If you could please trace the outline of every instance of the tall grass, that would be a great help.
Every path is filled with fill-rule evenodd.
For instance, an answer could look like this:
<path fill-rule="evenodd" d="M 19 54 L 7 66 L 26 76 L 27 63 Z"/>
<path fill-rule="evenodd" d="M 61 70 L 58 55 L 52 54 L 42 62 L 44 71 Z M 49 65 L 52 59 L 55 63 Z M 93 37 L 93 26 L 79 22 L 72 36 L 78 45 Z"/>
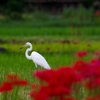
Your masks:
<path fill-rule="evenodd" d="M 99 49 L 100 42 L 92 42 L 89 47 L 88 44 L 85 42 L 81 42 L 77 44 L 71 43 L 70 44 L 64 43 L 64 45 L 61 41 L 61 43 L 45 43 L 41 44 L 37 43 L 37 44 L 32 43 L 33 45 L 33 50 L 34 50 L 42 54 L 46 59 L 50 65 L 52 69 L 54 69 L 62 66 L 69 65 L 76 60 L 75 57 L 76 59 L 75 55 L 77 51 L 80 51 L 85 50 L 90 53 L 89 54 L 91 58 L 92 56 L 93 58 L 93 54 L 96 50 L 100 50 Z M 5 74 L 10 73 L 17 73 L 21 74 L 21 76 L 26 78 L 32 79 L 28 77 L 30 77 L 30 75 L 31 71 L 35 71 L 35 66 L 33 62 L 26 59 L 25 55 L 24 51 L 25 53 L 26 48 L 22 50 L 20 50 L 20 48 L 22 44 L 1 44 L 0 46 L 4 47 L 7 51 L 6 53 L 0 53 L 0 73 L 2 73 L 1 77 L 3 77 Z M 87 57 L 84 59 L 88 60 L 91 59 Z M 38 68 L 41 69 L 41 67 Z"/>

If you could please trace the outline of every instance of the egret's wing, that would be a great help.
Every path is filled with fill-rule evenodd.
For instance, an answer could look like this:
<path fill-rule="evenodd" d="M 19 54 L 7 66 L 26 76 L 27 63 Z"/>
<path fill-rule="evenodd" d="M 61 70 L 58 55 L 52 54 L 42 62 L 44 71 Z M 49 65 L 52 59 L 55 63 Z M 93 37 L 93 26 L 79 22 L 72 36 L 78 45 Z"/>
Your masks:
<path fill-rule="evenodd" d="M 40 54 L 34 51 L 34 53 L 33 51 L 31 55 L 33 62 L 34 60 L 34 64 L 35 63 L 40 66 L 41 66 L 46 69 L 51 69 L 48 63 L 44 57 Z"/>

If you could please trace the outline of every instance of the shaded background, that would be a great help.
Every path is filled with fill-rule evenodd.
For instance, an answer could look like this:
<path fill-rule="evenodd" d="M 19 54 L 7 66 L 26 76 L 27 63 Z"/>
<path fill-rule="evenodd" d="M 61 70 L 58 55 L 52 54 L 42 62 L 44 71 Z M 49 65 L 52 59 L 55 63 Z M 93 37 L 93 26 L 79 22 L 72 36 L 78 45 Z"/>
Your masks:
<path fill-rule="evenodd" d="M 98 16 L 100 13 L 100 4 L 99 0 L 67 0 L 61 0 L 63 1 L 57 0 L 13 0 L 15 1 L 9 0 L 0 0 L 0 21 L 13 20 L 31 20 L 33 19 L 37 21 L 38 20 L 49 20 L 53 18 L 57 19 L 58 17 L 59 19 L 60 20 L 65 18 L 68 22 L 66 23 L 58 23 L 57 26 L 64 26 L 72 24 L 79 25 L 80 25 L 80 23 L 78 21 L 83 20 L 88 22 L 81 22 L 81 26 L 82 25 L 90 25 L 92 24 L 97 25 L 99 24 L 99 20 L 96 22 L 94 21 L 96 16 Z M 71 19 L 70 21 L 68 20 Z M 49 22 L 48 25 L 50 24 Z M 77 21 L 75 21 L 76 19 Z M 56 23 L 53 25 L 55 25 Z M 43 26 L 42 24 L 41 26 Z M 34 26 L 34 23 L 33 24 Z"/>

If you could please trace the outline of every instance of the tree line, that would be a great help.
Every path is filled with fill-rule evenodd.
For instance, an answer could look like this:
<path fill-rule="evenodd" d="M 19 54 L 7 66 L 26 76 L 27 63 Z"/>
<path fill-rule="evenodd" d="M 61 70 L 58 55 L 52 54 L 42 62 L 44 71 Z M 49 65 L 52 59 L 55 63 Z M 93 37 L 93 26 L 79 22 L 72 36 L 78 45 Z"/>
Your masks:
<path fill-rule="evenodd" d="M 25 10 L 26 7 L 27 7 L 27 4 L 25 4 L 25 0 L 0 0 L 0 14 L 2 14 L 11 17 L 11 18 L 21 18 L 21 15 Z M 83 3 L 85 3 L 85 5 L 92 6 L 93 4 L 96 0 L 84 0 L 84 2 Z M 50 1 L 50 0 L 49 1 Z M 52 0 L 51 0 L 52 1 Z"/>

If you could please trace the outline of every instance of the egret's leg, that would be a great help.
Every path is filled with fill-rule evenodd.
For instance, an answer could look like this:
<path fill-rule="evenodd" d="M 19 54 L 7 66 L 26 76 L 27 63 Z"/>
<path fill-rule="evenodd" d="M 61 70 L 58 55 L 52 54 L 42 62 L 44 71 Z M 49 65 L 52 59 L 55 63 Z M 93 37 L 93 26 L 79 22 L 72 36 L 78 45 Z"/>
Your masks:
<path fill-rule="evenodd" d="M 36 63 L 35 62 L 36 72 L 38 71 L 38 67 Z M 35 83 L 36 81 L 36 76 L 35 78 Z"/>
<path fill-rule="evenodd" d="M 35 62 L 36 70 L 37 72 L 38 69 L 37 64 Z"/>

